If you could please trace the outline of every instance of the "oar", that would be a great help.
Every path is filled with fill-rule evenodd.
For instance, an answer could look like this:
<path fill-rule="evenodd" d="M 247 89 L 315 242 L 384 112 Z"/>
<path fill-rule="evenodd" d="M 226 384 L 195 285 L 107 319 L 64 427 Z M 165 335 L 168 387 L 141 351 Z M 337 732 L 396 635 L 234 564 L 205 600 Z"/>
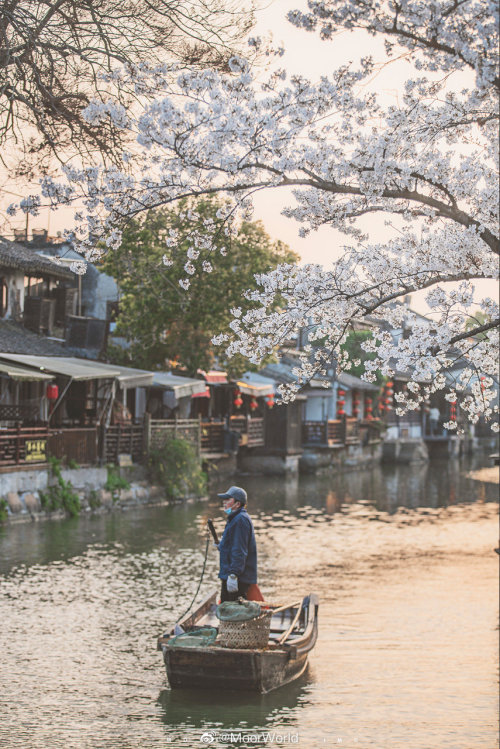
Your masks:
<path fill-rule="evenodd" d="M 280 644 L 284 643 L 294 628 L 299 618 L 300 614 L 302 610 L 302 601 L 298 604 L 298 609 L 296 614 L 290 626 L 286 632 L 277 640 L 277 643 Z"/>
<path fill-rule="evenodd" d="M 218 547 L 219 541 L 218 536 L 216 531 L 212 520 L 208 518 L 207 523 L 207 525 L 212 536 L 214 542 Z"/>
<path fill-rule="evenodd" d="M 289 608 L 293 608 L 297 606 L 301 606 L 302 604 L 302 600 L 297 602 L 283 605 L 277 608 L 273 608 L 273 604 L 265 603 L 265 602 L 260 605 L 264 608 L 269 607 L 272 611 L 273 615 L 282 611 Z"/>

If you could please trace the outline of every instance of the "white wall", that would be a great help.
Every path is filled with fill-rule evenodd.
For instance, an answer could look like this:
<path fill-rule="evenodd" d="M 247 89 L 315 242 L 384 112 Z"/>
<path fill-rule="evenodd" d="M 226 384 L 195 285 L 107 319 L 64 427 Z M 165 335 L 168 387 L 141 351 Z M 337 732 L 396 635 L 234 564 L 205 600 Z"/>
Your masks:
<path fill-rule="evenodd" d="M 7 282 L 8 291 L 7 313 L 4 315 L 4 319 L 18 319 L 24 310 L 24 271 L 11 271 L 9 270 L 5 277 Z"/>

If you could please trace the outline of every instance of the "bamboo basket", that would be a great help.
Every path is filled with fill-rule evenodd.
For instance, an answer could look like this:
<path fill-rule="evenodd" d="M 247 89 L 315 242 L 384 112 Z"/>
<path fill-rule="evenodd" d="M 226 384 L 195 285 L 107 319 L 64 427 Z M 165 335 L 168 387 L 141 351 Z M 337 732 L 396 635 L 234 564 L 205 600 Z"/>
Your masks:
<path fill-rule="evenodd" d="M 217 640 L 217 644 L 223 647 L 232 648 L 250 649 L 257 648 L 261 649 L 267 647 L 269 641 L 270 625 L 273 611 L 266 611 L 255 618 L 250 620 L 233 622 L 229 621 L 220 621 L 219 626 L 219 634 Z"/>

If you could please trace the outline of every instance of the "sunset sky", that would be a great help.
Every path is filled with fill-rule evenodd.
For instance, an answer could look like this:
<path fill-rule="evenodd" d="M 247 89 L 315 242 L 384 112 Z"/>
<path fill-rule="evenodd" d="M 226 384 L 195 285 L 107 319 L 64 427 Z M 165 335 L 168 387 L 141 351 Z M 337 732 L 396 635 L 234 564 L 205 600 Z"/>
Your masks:
<path fill-rule="evenodd" d="M 251 36 L 266 36 L 270 31 L 277 46 L 282 42 L 286 50 L 285 55 L 275 61 L 277 66 L 286 68 L 290 74 L 297 73 L 313 79 L 326 74 L 348 61 L 355 62 L 361 57 L 371 53 L 376 61 L 384 58 L 383 43 L 363 32 L 340 32 L 332 41 L 322 42 L 317 34 L 297 29 L 286 20 L 287 10 L 306 8 L 305 0 L 261 0 L 261 8 L 257 13 L 257 24 Z M 266 191 L 255 195 L 255 219 L 261 219 L 270 235 L 287 243 L 301 256 L 303 262 L 320 263 L 326 267 L 340 255 L 343 247 L 350 240 L 330 227 L 323 227 L 304 238 L 298 237 L 299 223 L 281 216 L 281 210 L 294 202 L 290 190 L 279 191 Z M 371 79 L 370 86 L 391 103 L 397 103 L 405 76 L 410 70 L 407 62 L 398 62 L 386 67 Z M 48 228 L 50 235 L 71 227 L 73 222 L 73 208 L 66 207 L 54 212 L 44 208 L 38 217 L 29 219 L 30 228 Z M 6 193 L 0 197 L 0 209 L 3 213 L 9 204 L 20 199 L 13 193 L 22 194 L 22 185 L 9 183 L 4 176 L 0 183 Z M 372 217 L 366 225 L 374 241 L 381 241 L 388 236 L 383 216 Z M 6 225 L 2 214 L 1 234 L 12 237 L 13 227 L 24 227 L 24 218 L 20 216 L 12 219 Z M 485 281 L 478 284 L 481 295 L 485 294 L 498 298 L 498 287 L 495 281 Z M 422 312 L 427 306 L 420 301 L 421 295 L 413 298 L 414 305 Z"/>

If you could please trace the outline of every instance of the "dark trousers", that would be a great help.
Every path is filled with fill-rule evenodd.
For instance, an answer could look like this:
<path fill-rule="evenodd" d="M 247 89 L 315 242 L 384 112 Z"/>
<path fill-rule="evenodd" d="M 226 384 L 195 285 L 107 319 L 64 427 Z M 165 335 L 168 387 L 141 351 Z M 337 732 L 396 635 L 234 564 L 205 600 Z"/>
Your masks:
<path fill-rule="evenodd" d="M 246 599 L 246 595 L 250 584 L 242 582 L 238 580 L 238 591 L 234 593 L 229 593 L 227 589 L 227 581 L 222 579 L 221 592 L 221 602 L 228 601 L 234 601 L 241 597 Z"/>

